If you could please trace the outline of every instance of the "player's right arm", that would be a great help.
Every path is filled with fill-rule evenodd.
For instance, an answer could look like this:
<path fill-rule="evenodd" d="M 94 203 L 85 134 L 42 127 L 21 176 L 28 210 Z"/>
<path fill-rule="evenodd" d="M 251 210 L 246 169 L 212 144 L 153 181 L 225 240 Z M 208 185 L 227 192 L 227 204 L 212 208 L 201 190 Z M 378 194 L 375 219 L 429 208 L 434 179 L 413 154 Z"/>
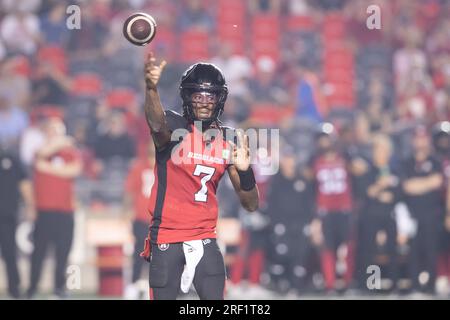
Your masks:
<path fill-rule="evenodd" d="M 170 142 L 170 137 L 171 135 L 157 89 L 157 85 L 163 70 L 166 64 L 166 61 L 162 61 L 159 65 L 155 64 L 156 60 L 153 53 L 149 53 L 145 66 L 145 77 L 146 85 L 145 104 L 144 108 L 147 122 L 150 128 L 156 148 L 161 149 L 168 143 Z"/>

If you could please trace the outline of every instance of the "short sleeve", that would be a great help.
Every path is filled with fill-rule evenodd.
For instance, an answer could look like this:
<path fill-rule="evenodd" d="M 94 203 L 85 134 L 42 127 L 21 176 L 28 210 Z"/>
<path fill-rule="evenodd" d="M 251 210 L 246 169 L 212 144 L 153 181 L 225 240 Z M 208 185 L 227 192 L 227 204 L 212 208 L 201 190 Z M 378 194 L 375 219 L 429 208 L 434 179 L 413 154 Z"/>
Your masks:
<path fill-rule="evenodd" d="M 182 128 L 187 129 L 188 125 L 187 120 L 180 114 L 176 112 L 171 110 L 166 110 L 165 113 L 166 119 L 168 126 L 171 131 Z"/>

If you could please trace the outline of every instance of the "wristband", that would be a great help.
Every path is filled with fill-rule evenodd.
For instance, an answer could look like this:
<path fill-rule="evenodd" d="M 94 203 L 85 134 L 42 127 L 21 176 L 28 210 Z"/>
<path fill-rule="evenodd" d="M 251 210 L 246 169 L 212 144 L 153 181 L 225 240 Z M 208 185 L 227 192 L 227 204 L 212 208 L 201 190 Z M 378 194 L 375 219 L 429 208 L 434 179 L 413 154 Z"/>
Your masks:
<path fill-rule="evenodd" d="M 249 191 L 253 189 L 255 187 L 256 183 L 254 173 L 251 167 L 250 167 L 245 171 L 241 171 L 237 170 L 240 180 L 240 188 L 245 191 Z"/>

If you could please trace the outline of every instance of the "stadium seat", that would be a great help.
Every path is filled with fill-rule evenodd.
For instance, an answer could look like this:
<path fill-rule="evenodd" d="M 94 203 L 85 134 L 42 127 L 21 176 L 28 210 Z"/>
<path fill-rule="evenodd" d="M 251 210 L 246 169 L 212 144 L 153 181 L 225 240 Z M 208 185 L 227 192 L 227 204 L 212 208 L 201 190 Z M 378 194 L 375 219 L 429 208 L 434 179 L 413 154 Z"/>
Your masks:
<path fill-rule="evenodd" d="M 252 112 L 251 110 L 250 120 L 259 123 L 267 125 L 275 124 L 280 123 L 284 119 L 293 115 L 295 110 L 291 107 L 285 106 L 279 106 L 263 104 L 257 104 L 252 106 Z"/>
<path fill-rule="evenodd" d="M 280 19 L 277 15 L 260 14 L 256 14 L 252 19 L 252 25 L 251 30 L 252 30 L 250 42 L 251 44 L 251 55 L 253 59 L 257 59 L 262 56 L 269 56 L 277 62 L 279 58 L 280 48 Z"/>
<path fill-rule="evenodd" d="M 209 34 L 203 31 L 189 30 L 184 32 L 180 36 L 181 41 L 180 52 L 181 56 L 179 58 L 180 62 L 189 63 L 194 61 L 203 60 L 207 60 L 210 58 L 209 49 Z"/>
<path fill-rule="evenodd" d="M 308 30 L 306 31 L 312 30 L 314 26 L 314 22 L 312 18 L 309 16 L 289 16 L 286 21 L 285 24 L 285 30 L 293 32 L 303 31 Z"/>
<path fill-rule="evenodd" d="M 25 77 L 29 77 L 31 74 L 31 67 L 30 62 L 28 58 L 24 56 L 16 56 L 18 57 L 11 58 L 12 68 L 15 74 L 20 75 Z"/>
<path fill-rule="evenodd" d="M 117 88 L 119 89 L 115 89 L 107 94 L 106 99 L 107 104 L 111 108 L 126 108 L 130 106 L 135 105 L 137 102 L 137 97 L 135 92 L 134 91 L 127 88 Z"/>
<path fill-rule="evenodd" d="M 258 14 L 252 17 L 252 35 L 259 37 L 267 37 L 272 38 L 279 37 L 280 33 L 280 18 L 275 15 Z"/>
<path fill-rule="evenodd" d="M 41 48 L 40 48 L 37 54 L 37 58 L 39 62 L 43 62 L 50 63 L 55 66 L 61 71 L 65 73 L 66 73 L 68 69 L 67 62 L 67 58 L 66 54 L 62 48 L 58 46 L 46 46 Z"/>
<path fill-rule="evenodd" d="M 102 86 L 102 81 L 98 75 L 94 73 L 80 73 L 74 77 L 73 82 L 72 94 L 76 96 L 97 96 L 101 93 L 103 85 Z"/>
<path fill-rule="evenodd" d="M 177 38 L 175 33 L 171 30 L 167 28 L 163 27 L 158 27 L 158 34 L 156 38 L 148 46 L 148 51 L 155 51 L 158 47 L 162 47 L 164 50 L 164 55 L 170 60 L 176 59 L 177 55 Z"/>
<path fill-rule="evenodd" d="M 48 117 L 54 117 L 62 119 L 64 118 L 64 111 L 60 106 L 47 104 L 42 104 L 44 105 L 38 105 L 32 108 L 31 115 L 34 119 L 35 118 L 39 116 Z"/>

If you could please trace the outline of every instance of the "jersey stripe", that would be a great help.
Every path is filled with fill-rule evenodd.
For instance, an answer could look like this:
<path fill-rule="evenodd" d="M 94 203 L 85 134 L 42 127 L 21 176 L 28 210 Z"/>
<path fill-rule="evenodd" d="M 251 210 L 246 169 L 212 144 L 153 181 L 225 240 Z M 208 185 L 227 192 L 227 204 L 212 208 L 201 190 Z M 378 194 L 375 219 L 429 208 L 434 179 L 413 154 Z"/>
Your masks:
<path fill-rule="evenodd" d="M 172 148 L 176 145 L 172 141 L 164 150 L 156 153 L 156 159 L 157 173 L 158 179 L 157 194 L 153 217 L 153 222 L 150 228 L 150 236 L 151 242 L 156 244 L 158 236 L 159 228 L 161 224 L 163 207 L 164 205 L 165 197 L 167 186 L 167 162 L 170 157 Z"/>

